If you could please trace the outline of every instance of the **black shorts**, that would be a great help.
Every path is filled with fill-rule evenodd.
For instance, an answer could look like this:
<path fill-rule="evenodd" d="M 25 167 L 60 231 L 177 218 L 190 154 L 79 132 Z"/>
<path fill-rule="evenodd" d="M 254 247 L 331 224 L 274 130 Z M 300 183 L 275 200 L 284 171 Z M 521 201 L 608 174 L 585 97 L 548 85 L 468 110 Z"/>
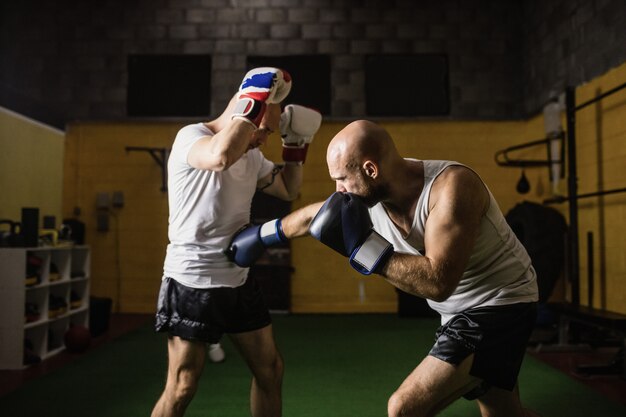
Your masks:
<path fill-rule="evenodd" d="M 454 316 L 436 331 L 435 343 L 429 354 L 446 362 L 457 365 L 470 355 L 474 353 L 474 359 L 470 374 L 483 380 L 485 384 L 480 387 L 483 391 L 490 385 L 512 391 L 515 387 L 528 342 L 536 320 L 536 303 L 520 303 L 511 305 L 476 308 Z M 471 395 L 465 397 L 470 399 L 477 397 Z"/>
<path fill-rule="evenodd" d="M 155 328 L 156 332 L 166 332 L 184 339 L 197 340 L 209 343 L 217 343 L 225 333 L 241 333 L 255 330 L 268 326 L 272 321 L 263 298 L 261 290 L 256 280 L 249 276 L 244 284 L 236 288 L 224 287 L 205 289 L 189 288 L 170 278 L 163 279 L 159 293 Z"/>

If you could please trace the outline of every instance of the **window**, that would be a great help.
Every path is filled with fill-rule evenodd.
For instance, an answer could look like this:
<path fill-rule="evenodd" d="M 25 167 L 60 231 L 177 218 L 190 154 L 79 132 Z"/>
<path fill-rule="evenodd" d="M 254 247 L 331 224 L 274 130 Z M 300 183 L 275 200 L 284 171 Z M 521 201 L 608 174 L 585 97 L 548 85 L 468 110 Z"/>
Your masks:
<path fill-rule="evenodd" d="M 160 117 L 179 117 L 206 116 L 210 114 L 211 86 L 211 55 L 130 55 L 128 61 L 127 111 L 129 116 Z"/>
<path fill-rule="evenodd" d="M 447 56 L 440 54 L 419 54 L 417 55 L 370 55 L 366 57 L 365 81 L 366 95 L 366 113 L 371 116 L 426 116 L 445 115 L 449 114 L 448 69 Z"/>

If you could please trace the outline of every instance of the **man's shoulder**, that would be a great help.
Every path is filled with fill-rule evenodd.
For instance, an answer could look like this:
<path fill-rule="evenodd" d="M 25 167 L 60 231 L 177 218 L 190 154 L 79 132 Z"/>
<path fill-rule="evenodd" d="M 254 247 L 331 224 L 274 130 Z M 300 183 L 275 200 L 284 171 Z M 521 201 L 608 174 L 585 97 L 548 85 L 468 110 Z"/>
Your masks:
<path fill-rule="evenodd" d="M 434 181 L 434 184 L 445 185 L 455 189 L 460 188 L 462 189 L 467 187 L 472 188 L 479 186 L 482 186 L 483 182 L 477 173 L 467 166 L 460 164 L 454 164 L 444 168 Z"/>
<path fill-rule="evenodd" d="M 435 204 L 442 199 L 455 204 L 461 204 L 465 207 L 471 207 L 484 214 L 489 204 L 489 193 L 485 184 L 478 174 L 470 168 L 464 165 L 454 165 L 445 169 L 434 182 L 432 187 L 430 201 L 431 209 Z"/>
<path fill-rule="evenodd" d="M 213 135 L 213 132 L 207 127 L 205 123 L 195 123 L 193 124 L 189 124 L 181 128 L 178 132 L 177 137 L 190 135 L 193 136 L 199 135 L 204 136 L 209 135 Z"/>
<path fill-rule="evenodd" d="M 199 139 L 205 137 L 213 135 L 213 132 L 203 123 L 197 123 L 193 124 L 190 124 L 183 127 L 179 130 L 174 140 L 173 149 L 181 148 L 185 148 L 189 146 Z"/>

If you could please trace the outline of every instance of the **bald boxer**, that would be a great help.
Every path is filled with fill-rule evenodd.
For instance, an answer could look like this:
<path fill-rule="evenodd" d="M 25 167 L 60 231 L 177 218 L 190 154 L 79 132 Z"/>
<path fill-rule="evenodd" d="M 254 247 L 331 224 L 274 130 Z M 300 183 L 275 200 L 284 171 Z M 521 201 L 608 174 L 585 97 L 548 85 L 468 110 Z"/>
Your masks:
<path fill-rule="evenodd" d="M 476 172 L 459 162 L 412 159 L 401 156 L 387 131 L 375 123 L 361 119 L 349 124 L 332 139 L 327 150 L 328 169 L 337 191 L 325 201 L 307 206 L 277 221 L 283 240 L 309 234 L 348 258 L 351 266 L 363 274 L 376 274 L 403 291 L 427 299 L 429 305 L 442 316 L 431 351 L 406 378 L 388 401 L 388 416 L 430 416 L 436 414 L 461 397 L 476 400 L 482 415 L 516 417 L 537 415 L 521 405 L 517 381 L 518 375 L 535 320 L 538 295 L 535 273 L 528 255 L 507 224 L 492 194 Z M 249 250 L 239 248 L 241 258 Z M 236 236 L 231 246 L 238 244 Z"/>

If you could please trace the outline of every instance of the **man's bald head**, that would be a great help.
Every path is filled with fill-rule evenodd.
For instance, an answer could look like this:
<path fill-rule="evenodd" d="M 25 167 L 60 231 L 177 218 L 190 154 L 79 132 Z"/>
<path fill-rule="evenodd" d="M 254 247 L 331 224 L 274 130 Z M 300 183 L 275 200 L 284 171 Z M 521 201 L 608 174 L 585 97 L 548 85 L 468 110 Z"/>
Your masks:
<path fill-rule="evenodd" d="M 391 138 L 385 129 L 374 123 L 366 120 L 358 120 L 349 124 L 336 135 L 331 141 L 327 150 L 327 162 L 333 161 L 335 163 L 342 160 L 348 166 L 353 168 L 361 165 L 363 161 L 368 159 L 373 161 L 378 164 L 397 153 L 395 147 Z"/>
<path fill-rule="evenodd" d="M 327 162 L 330 176 L 336 183 L 336 190 L 342 192 L 350 192 L 361 196 L 370 207 L 385 198 L 389 181 L 395 170 L 402 163 L 402 159 L 397 151 L 389 134 L 383 128 L 372 122 L 364 120 L 359 120 L 349 124 L 332 139 L 327 150 Z"/>

